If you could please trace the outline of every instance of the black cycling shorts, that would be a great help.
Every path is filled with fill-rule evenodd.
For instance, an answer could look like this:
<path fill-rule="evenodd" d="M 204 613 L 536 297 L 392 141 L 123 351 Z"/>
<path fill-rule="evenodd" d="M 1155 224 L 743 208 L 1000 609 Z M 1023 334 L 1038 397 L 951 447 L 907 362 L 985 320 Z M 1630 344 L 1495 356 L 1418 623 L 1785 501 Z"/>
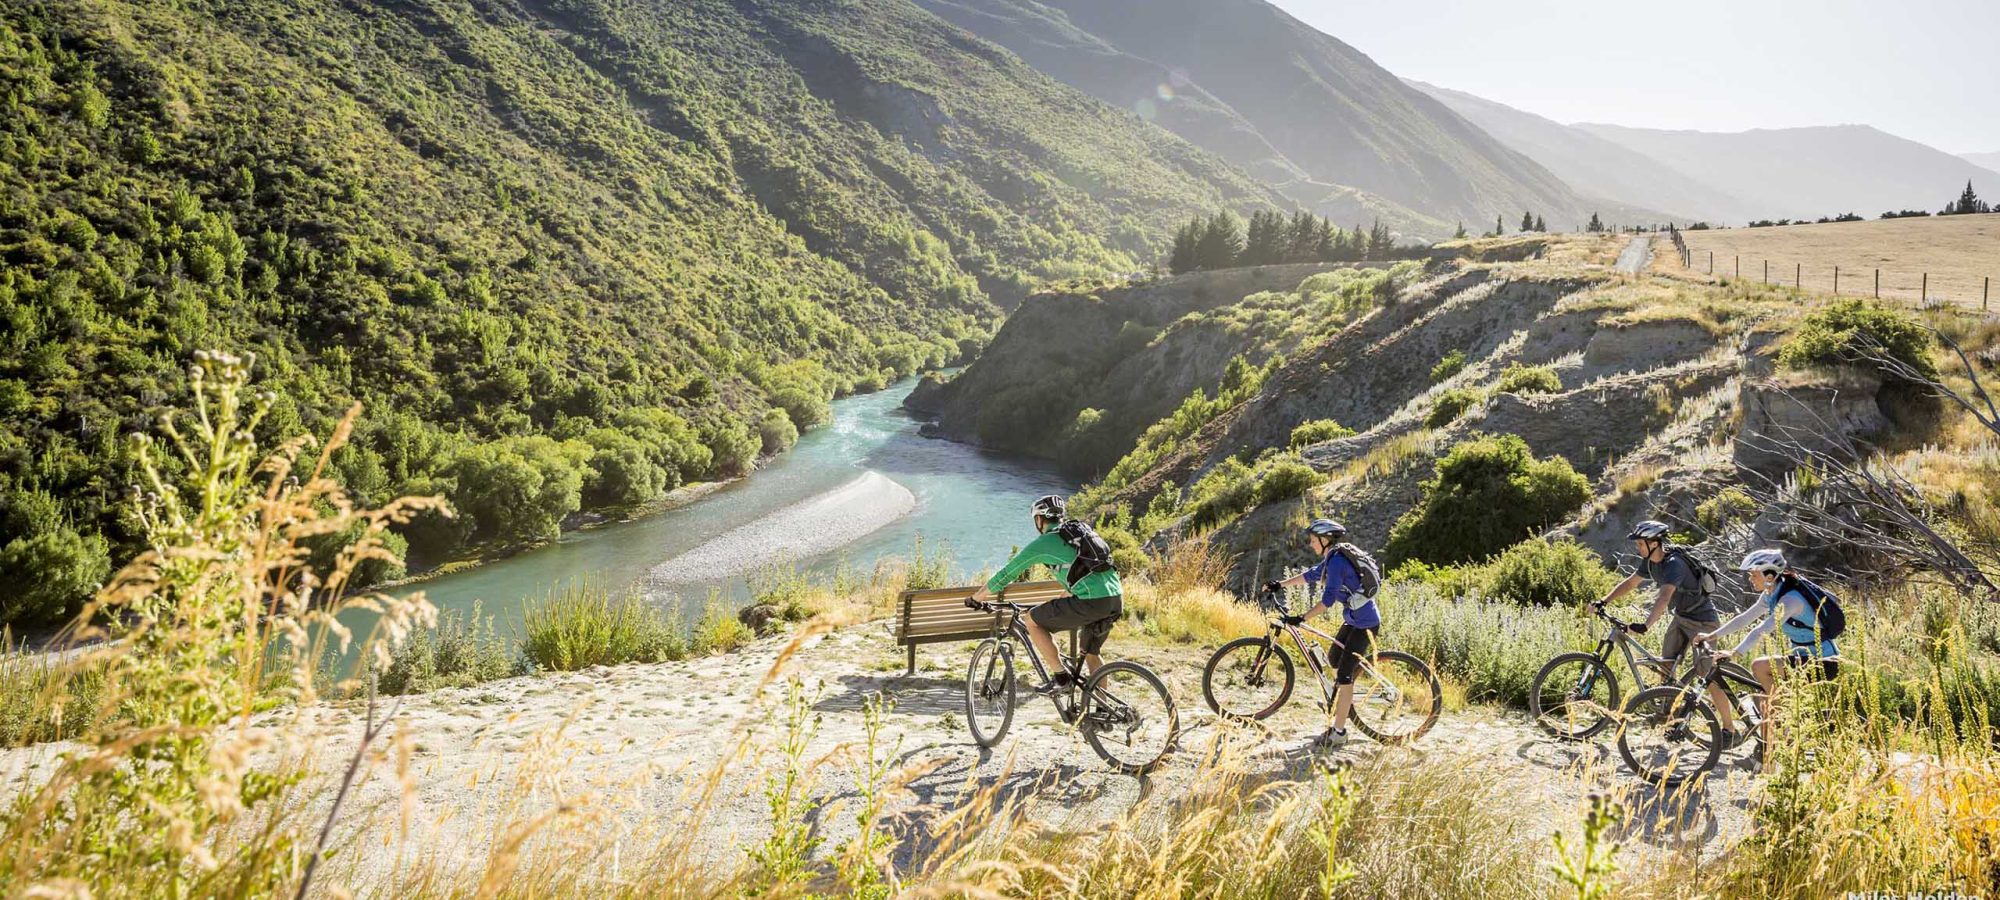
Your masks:
<path fill-rule="evenodd" d="M 1344 623 L 1335 635 L 1339 645 L 1331 649 L 1333 654 L 1332 663 L 1336 671 L 1336 684 L 1347 685 L 1353 683 L 1360 660 L 1372 651 L 1373 638 L 1375 629 L 1357 627 Z"/>
<path fill-rule="evenodd" d="M 1839 662 L 1834 659 L 1818 657 L 1811 648 L 1795 648 L 1786 658 L 1787 668 L 1805 667 L 1817 663 L 1818 669 L 1813 680 L 1831 681 L 1838 678 Z"/>
<path fill-rule="evenodd" d="M 1050 633 L 1080 629 L 1079 646 L 1087 654 L 1098 654 L 1116 623 L 1122 616 L 1122 596 L 1084 600 L 1069 595 L 1040 604 L 1031 610 L 1030 617 L 1037 625 Z"/>

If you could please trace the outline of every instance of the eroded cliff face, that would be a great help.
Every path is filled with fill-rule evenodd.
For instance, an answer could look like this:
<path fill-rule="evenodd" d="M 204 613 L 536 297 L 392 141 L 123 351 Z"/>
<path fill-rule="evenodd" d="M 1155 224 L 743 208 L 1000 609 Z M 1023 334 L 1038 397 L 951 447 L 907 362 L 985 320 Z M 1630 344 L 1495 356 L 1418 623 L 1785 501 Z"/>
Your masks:
<path fill-rule="evenodd" d="M 1289 352 L 1318 329 L 1292 321 L 1307 298 L 1292 305 L 1273 295 L 1297 293 L 1314 276 L 1344 270 L 1372 270 L 1367 277 L 1354 273 L 1321 279 L 1328 282 L 1387 278 L 1380 265 L 1298 264 L 1202 272 L 1093 290 L 1046 291 L 1027 298 L 979 359 L 950 380 L 925 382 L 905 402 L 909 409 L 935 418 L 934 434 L 999 450 L 1051 459 L 1086 477 L 1097 476 L 1123 455 L 1147 427 L 1169 414 L 1196 390 L 1214 390 L 1233 359 L 1260 366 L 1274 354 Z"/>
<path fill-rule="evenodd" d="M 1036 435 L 981 428 L 1029 403 L 1047 429 L 1063 428 L 1082 410 L 1103 410 L 1099 425 L 1118 417 L 1097 447 L 1069 437 L 1034 447 L 1081 470 L 1109 473 L 1080 496 L 1083 512 L 1126 528 L 1158 550 L 1184 534 L 1207 533 L 1236 560 L 1231 585 L 1241 590 L 1280 568 L 1307 563 L 1296 530 L 1310 516 L 1338 517 L 1362 546 L 1381 547 L 1398 519 L 1420 502 L 1437 463 L 1455 444 L 1483 434 L 1516 435 L 1538 458 L 1561 457 L 1591 483 L 1591 498 L 1551 528 L 1611 557 L 1626 551 L 1624 533 L 1636 518 L 1664 518 L 1725 544 L 1771 530 L 1753 511 L 1717 512 L 1712 500 L 1730 488 L 1769 486 L 1795 464 L 1772 445 L 1781 438 L 1812 454 L 1851 450 L 1898 429 L 1880 379 L 1854 373 L 1776 372 L 1774 348 L 1800 312 L 1796 298 L 1719 292 L 1658 279 L 1625 277 L 1595 266 L 1433 260 L 1334 325 L 1300 336 L 1248 387 L 1191 415 L 1180 401 L 1194 390 L 1216 398 L 1231 358 L 1276 352 L 1243 325 L 1242 310 L 1281 316 L 1288 309 L 1269 295 L 1232 302 L 1217 295 L 1270 288 L 1301 273 L 1266 270 L 1137 286 L 1100 295 L 1035 297 L 1001 332 L 988 356 L 953 382 L 931 387 L 911 405 L 938 411 L 945 432 L 1023 450 Z M 1294 439 L 1299 426 L 1331 419 L 1352 432 L 1329 430 Z M 1310 292 L 1293 292 L 1289 301 L 1302 310 Z"/>

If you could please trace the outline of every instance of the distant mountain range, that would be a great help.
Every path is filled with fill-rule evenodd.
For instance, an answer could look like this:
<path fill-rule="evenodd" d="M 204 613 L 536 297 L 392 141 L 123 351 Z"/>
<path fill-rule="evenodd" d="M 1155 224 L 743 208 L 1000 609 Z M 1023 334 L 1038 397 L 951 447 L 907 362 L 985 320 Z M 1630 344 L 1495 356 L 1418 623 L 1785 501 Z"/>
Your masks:
<path fill-rule="evenodd" d="M 919 6 L 1017 54 L 1035 68 L 1110 104 L 1136 112 L 1262 179 L 1296 202 L 1346 224 L 1376 216 L 1407 233 L 1437 238 L 1460 223 L 1479 231 L 1498 214 L 1511 222 L 1530 209 L 1561 228 L 1581 224 L 1596 210 L 1608 218 L 1653 217 L 1576 189 L 1518 147 L 1510 147 L 1444 104 L 1408 85 L 1352 47 L 1299 21 L 1264 0 L 916 0 Z"/>
<path fill-rule="evenodd" d="M 1508 145 L 1536 160 L 1581 192 L 1613 197 L 1687 218 L 1737 224 L 1756 219 L 1818 217 L 1850 212 L 1873 217 L 1887 210 L 1936 209 L 1955 197 L 1966 181 L 1991 185 L 1986 194 L 2000 193 L 2000 154 L 1984 154 L 1986 169 L 1975 154 L 1963 158 L 1863 125 L 1762 129 L 1736 133 L 1653 130 L 1602 124 L 1567 125 L 1462 92 L 1411 82 Z"/>
<path fill-rule="evenodd" d="M 1985 152 L 1983 153 L 1970 153 L 1960 154 L 1960 157 L 2000 175 L 2000 152 Z"/>

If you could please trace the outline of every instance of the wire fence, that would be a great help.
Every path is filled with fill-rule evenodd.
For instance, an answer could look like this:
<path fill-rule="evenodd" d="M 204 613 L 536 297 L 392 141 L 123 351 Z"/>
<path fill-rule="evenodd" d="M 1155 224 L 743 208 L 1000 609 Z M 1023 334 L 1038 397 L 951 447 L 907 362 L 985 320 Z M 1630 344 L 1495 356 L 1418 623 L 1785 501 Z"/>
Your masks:
<path fill-rule="evenodd" d="M 1906 300 L 1929 306 L 1950 304 L 1975 305 L 1990 312 L 1994 297 L 1994 277 L 1961 267 L 1931 272 L 1918 267 L 1902 268 L 1832 264 L 1821 261 L 1810 263 L 1794 259 L 1766 258 L 1765 254 L 1744 254 L 1690 247 L 1680 229 L 1670 231 L 1681 266 L 1693 272 L 1765 284 L 1788 285 L 1800 290 L 1843 296 Z"/>

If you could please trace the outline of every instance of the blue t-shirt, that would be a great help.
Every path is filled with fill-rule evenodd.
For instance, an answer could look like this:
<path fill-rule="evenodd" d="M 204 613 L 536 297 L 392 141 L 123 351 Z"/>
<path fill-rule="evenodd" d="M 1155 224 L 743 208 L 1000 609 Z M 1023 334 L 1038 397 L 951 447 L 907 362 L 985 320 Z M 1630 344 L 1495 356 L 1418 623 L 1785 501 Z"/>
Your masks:
<path fill-rule="evenodd" d="M 1360 577 L 1353 564 L 1336 549 L 1329 549 L 1327 556 L 1318 564 L 1306 570 L 1304 576 L 1309 586 L 1320 585 L 1322 605 L 1330 608 L 1338 605 L 1343 609 L 1343 623 L 1358 628 L 1375 628 L 1380 626 L 1380 616 L 1375 601 L 1371 598 L 1357 606 L 1348 604 L 1349 597 L 1359 598 L 1362 590 Z"/>
<path fill-rule="evenodd" d="M 1810 597 L 1804 592 L 1795 588 L 1784 592 L 1781 597 L 1775 588 L 1762 596 L 1767 611 L 1777 622 L 1780 630 L 1795 650 L 1804 651 L 1821 658 L 1836 656 L 1839 650 L 1832 639 L 1820 639 L 1815 630 L 1816 613 Z M 1795 618 L 1802 626 L 1792 624 Z"/>

